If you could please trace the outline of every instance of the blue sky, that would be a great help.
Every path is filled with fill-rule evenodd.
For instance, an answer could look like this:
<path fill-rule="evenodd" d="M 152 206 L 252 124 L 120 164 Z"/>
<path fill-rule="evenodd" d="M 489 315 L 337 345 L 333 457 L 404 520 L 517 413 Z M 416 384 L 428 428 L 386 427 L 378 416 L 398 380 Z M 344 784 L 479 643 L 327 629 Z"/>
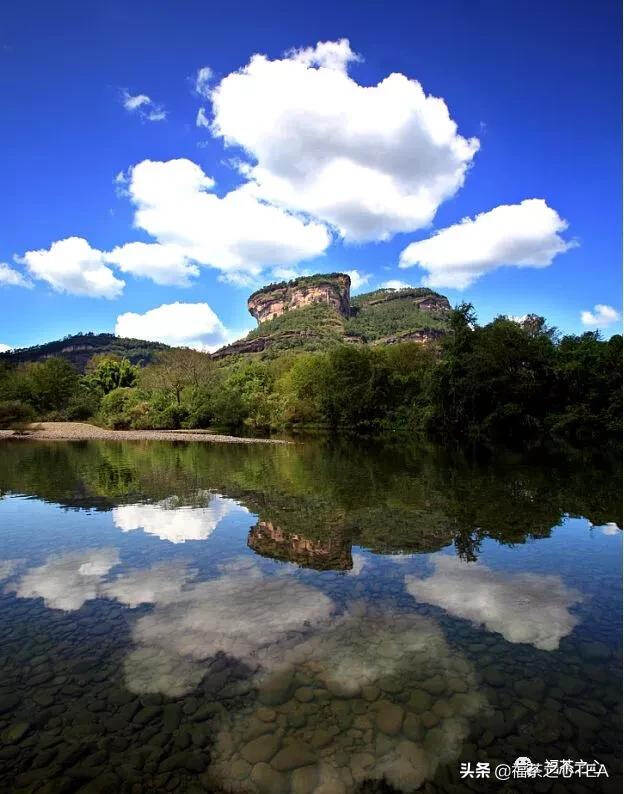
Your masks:
<path fill-rule="evenodd" d="M 387 282 L 428 283 L 454 301 L 473 301 L 482 323 L 499 313 L 514 315 L 537 312 L 568 333 L 599 327 L 606 336 L 619 331 L 621 307 L 621 24 L 619 4 L 610 0 L 550 2 L 318 2 L 314 4 L 231 2 L 26 2 L 5 6 L 0 35 L 1 79 L 4 97 L 0 263 L 0 344 L 22 347 L 78 331 L 120 330 L 180 343 L 216 345 L 252 326 L 245 300 L 255 285 L 300 272 L 357 271 L 366 290 Z M 167 310 L 144 316 L 164 304 Z"/>

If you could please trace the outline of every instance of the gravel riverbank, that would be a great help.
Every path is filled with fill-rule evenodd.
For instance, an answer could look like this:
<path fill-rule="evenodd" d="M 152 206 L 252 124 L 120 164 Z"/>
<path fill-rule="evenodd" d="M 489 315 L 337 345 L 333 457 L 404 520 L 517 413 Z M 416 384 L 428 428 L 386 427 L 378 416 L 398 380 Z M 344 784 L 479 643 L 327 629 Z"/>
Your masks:
<path fill-rule="evenodd" d="M 112 430 L 81 422 L 41 422 L 31 425 L 23 434 L 12 430 L 0 430 L 0 440 L 15 439 L 46 441 L 116 440 L 125 441 L 161 440 L 170 441 L 189 441 L 209 443 L 252 444 L 288 444 L 292 442 L 278 439 L 248 438 L 217 434 L 208 431 L 194 430 Z"/>

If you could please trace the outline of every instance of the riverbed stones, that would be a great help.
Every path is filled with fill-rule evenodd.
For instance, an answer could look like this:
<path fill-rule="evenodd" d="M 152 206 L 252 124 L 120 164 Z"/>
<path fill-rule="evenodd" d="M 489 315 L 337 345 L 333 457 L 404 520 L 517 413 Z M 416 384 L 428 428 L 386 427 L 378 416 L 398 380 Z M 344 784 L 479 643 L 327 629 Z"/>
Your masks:
<path fill-rule="evenodd" d="M 385 700 L 377 703 L 376 722 L 377 728 L 384 733 L 391 736 L 398 734 L 401 728 L 404 712 L 401 707 L 389 701 Z"/>
<path fill-rule="evenodd" d="M 439 723 L 439 716 L 432 711 L 427 711 L 420 715 L 420 718 L 424 727 L 428 729 L 432 728 Z"/>
<path fill-rule="evenodd" d="M 598 731 L 601 725 L 600 720 L 587 712 L 577 708 L 565 708 L 563 713 L 568 720 L 580 730 L 592 733 Z"/>
<path fill-rule="evenodd" d="M 2 742 L 6 744 L 11 744 L 18 743 L 28 732 L 31 724 L 25 721 L 20 721 L 12 724 L 3 731 L 1 735 Z"/>
<path fill-rule="evenodd" d="M 460 693 L 465 693 L 468 691 L 468 687 L 467 683 L 463 678 L 453 677 L 448 679 L 448 689 L 453 692 Z"/>
<path fill-rule="evenodd" d="M 561 726 L 562 720 L 561 715 L 556 712 L 548 711 L 544 711 L 537 715 L 533 729 L 533 734 L 536 740 L 543 744 L 554 744 L 559 738 L 561 734 Z"/>
<path fill-rule="evenodd" d="M 344 783 L 341 779 L 337 778 L 334 780 L 328 781 L 324 781 L 314 790 L 314 794 L 346 794 L 347 789 Z"/>
<path fill-rule="evenodd" d="M 259 699 L 261 703 L 267 706 L 273 706 L 282 704 L 288 700 L 293 682 L 293 669 L 287 669 L 275 673 L 268 677 L 262 682 L 259 694 Z"/>
<path fill-rule="evenodd" d="M 191 737 L 189 733 L 186 729 L 182 728 L 175 733 L 173 740 L 173 745 L 176 749 L 181 750 L 185 750 L 190 746 L 191 742 Z"/>
<path fill-rule="evenodd" d="M 33 699 L 36 704 L 44 708 L 50 707 L 55 703 L 56 699 L 55 695 L 51 692 L 41 691 L 37 692 L 33 695 Z"/>
<path fill-rule="evenodd" d="M 303 727 L 306 723 L 307 719 L 307 714 L 304 710 L 299 707 L 293 710 L 289 713 L 287 718 L 289 726 L 295 729 Z"/>
<path fill-rule="evenodd" d="M 136 713 L 133 719 L 134 722 L 140 725 L 145 725 L 161 714 L 161 708 L 158 706 L 145 706 Z"/>
<path fill-rule="evenodd" d="M 241 750 L 242 757 L 251 764 L 255 764 L 268 761 L 274 756 L 278 749 L 280 744 L 280 738 L 271 732 L 254 739 L 245 745 Z"/>
<path fill-rule="evenodd" d="M 437 760 L 440 750 L 460 749 L 465 737 L 469 718 L 483 705 L 483 698 L 475 694 L 476 680 L 471 665 L 462 667 L 436 624 L 419 616 L 397 616 L 376 608 L 357 611 L 357 607 L 330 623 L 326 633 L 289 638 L 283 648 L 270 648 L 266 663 L 261 654 L 258 658 L 258 673 L 250 678 L 252 686 L 244 701 L 238 702 L 208 727 L 218 738 L 211 752 L 214 781 L 234 791 L 248 790 L 252 794 L 288 788 L 294 794 L 352 791 L 365 780 L 380 781 L 388 774 L 394 774 L 396 782 L 409 781 L 403 788 L 409 790 L 424 780 L 427 756 Z M 261 671 L 278 657 L 283 668 L 270 674 Z M 392 654 L 378 654 L 378 645 L 383 642 Z M 431 729 L 427 729 L 421 715 L 429 713 Z M 394 658 L 393 643 L 403 650 Z M 232 741 L 222 741 L 226 732 Z"/>
<path fill-rule="evenodd" d="M 179 726 L 181 715 L 181 708 L 179 704 L 175 703 L 170 703 L 165 706 L 163 710 L 163 726 L 168 733 L 173 733 Z"/>
<path fill-rule="evenodd" d="M 317 786 L 319 777 L 317 767 L 309 765 L 294 770 L 291 777 L 291 794 L 312 794 Z"/>
<path fill-rule="evenodd" d="M 379 684 L 381 688 L 385 693 L 394 694 L 401 692 L 404 686 L 404 685 L 398 677 L 391 676 L 387 676 L 380 679 Z"/>
<path fill-rule="evenodd" d="M 162 763 L 160 767 L 163 772 L 181 769 L 190 772 L 201 772 L 206 768 L 207 760 L 205 756 L 201 753 L 196 752 L 182 751 L 168 756 Z"/>
<path fill-rule="evenodd" d="M 318 749 L 325 747 L 331 742 L 335 734 L 336 733 L 325 728 L 318 728 L 312 735 L 310 739 L 310 744 L 313 748 Z"/>
<path fill-rule="evenodd" d="M 302 743 L 292 743 L 282 748 L 271 760 L 271 766 L 279 771 L 284 772 L 309 765 L 314 764 L 317 758 L 311 748 Z"/>
<path fill-rule="evenodd" d="M 422 687 L 430 694 L 434 696 L 438 696 L 445 692 L 446 688 L 446 684 L 442 676 L 438 675 L 426 680 L 422 683 Z"/>
<path fill-rule="evenodd" d="M 558 676 L 557 683 L 561 690 L 568 695 L 575 696 L 581 693 L 586 687 L 586 682 L 571 675 L 563 674 Z"/>
<path fill-rule="evenodd" d="M 231 764 L 230 769 L 232 777 L 236 780 L 244 780 L 250 777 L 252 767 L 248 762 L 241 758 L 239 758 Z"/>
<path fill-rule="evenodd" d="M 360 685 L 355 681 L 347 679 L 341 680 L 328 679 L 326 683 L 327 690 L 335 697 L 348 699 L 357 696 L 360 691 Z"/>
<path fill-rule="evenodd" d="M 521 679 L 514 682 L 514 689 L 520 697 L 532 701 L 541 701 L 544 693 L 545 685 L 542 679 L 536 677 L 529 679 Z"/>
<path fill-rule="evenodd" d="M 379 697 L 380 691 L 378 687 L 373 685 L 363 686 L 361 693 L 365 701 L 371 702 L 375 701 Z"/>
<path fill-rule="evenodd" d="M 288 790 L 288 781 L 287 777 L 273 768 L 265 762 L 259 762 L 252 768 L 251 778 L 261 794 L 285 794 Z"/>
<path fill-rule="evenodd" d="M 421 741 L 423 737 L 424 731 L 421 720 L 415 714 L 407 714 L 403 723 L 402 732 L 407 738 L 415 742 Z"/>
<path fill-rule="evenodd" d="M 597 641 L 585 643 L 581 644 L 581 653 L 587 658 L 593 660 L 603 660 L 609 658 L 611 654 L 609 647 L 604 643 Z"/>
<path fill-rule="evenodd" d="M 391 762 L 384 767 L 384 776 L 394 787 L 402 791 L 416 789 L 421 786 L 428 771 L 428 764 L 426 755 L 421 747 L 410 741 L 401 741 L 397 747 Z"/>
<path fill-rule="evenodd" d="M 431 696 L 429 693 L 422 690 L 417 690 L 411 693 L 408 703 L 410 709 L 417 713 L 422 713 L 429 710 L 433 701 Z"/>
<path fill-rule="evenodd" d="M 489 685 L 495 687 L 502 687 L 505 685 L 506 681 L 505 675 L 498 669 L 490 666 L 491 667 L 485 667 L 481 672 L 483 680 Z"/>
<path fill-rule="evenodd" d="M 433 705 L 432 710 L 438 717 L 443 718 L 447 718 L 453 716 L 454 710 L 452 704 L 447 700 L 439 700 Z"/>
<path fill-rule="evenodd" d="M 226 710 L 222 703 L 218 702 L 208 702 L 208 703 L 201 704 L 193 714 L 191 718 L 193 722 L 202 722 L 213 719 L 219 716 L 223 717 L 226 713 Z"/>
<path fill-rule="evenodd" d="M 16 694 L 12 694 L 8 693 L 6 694 L 0 694 L 0 714 L 3 714 L 13 710 L 20 702 L 20 697 Z"/>
<path fill-rule="evenodd" d="M 255 715 L 259 720 L 265 723 L 269 723 L 275 721 L 277 715 L 276 711 L 267 707 L 261 707 L 256 710 Z"/>

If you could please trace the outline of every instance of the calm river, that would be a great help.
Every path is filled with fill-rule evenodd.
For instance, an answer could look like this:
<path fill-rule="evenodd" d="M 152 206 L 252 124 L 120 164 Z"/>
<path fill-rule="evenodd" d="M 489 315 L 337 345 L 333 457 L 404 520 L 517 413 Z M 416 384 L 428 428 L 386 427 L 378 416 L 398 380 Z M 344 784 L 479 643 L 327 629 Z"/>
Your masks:
<path fill-rule="evenodd" d="M 240 792 L 320 794 L 347 792 L 621 792 L 621 472 L 601 461 L 502 457 L 479 463 L 433 448 L 330 446 L 308 443 L 280 447 L 154 442 L 42 443 L 5 441 L 0 448 L 0 792 Z"/>

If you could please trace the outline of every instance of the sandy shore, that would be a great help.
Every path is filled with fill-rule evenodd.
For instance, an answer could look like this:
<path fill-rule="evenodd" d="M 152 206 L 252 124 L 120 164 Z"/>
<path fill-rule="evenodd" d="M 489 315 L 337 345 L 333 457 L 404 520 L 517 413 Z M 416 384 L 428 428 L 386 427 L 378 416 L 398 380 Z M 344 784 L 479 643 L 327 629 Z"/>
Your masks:
<path fill-rule="evenodd" d="M 186 441 L 213 443 L 252 444 L 287 444 L 292 442 L 277 439 L 245 438 L 233 436 L 216 434 L 209 431 L 196 430 L 110 430 L 86 423 L 78 422 L 40 422 L 32 425 L 23 433 L 17 433 L 11 430 L 0 430 L 0 440 L 15 439 L 46 441 L 116 440 L 129 441 L 145 440 Z"/>

